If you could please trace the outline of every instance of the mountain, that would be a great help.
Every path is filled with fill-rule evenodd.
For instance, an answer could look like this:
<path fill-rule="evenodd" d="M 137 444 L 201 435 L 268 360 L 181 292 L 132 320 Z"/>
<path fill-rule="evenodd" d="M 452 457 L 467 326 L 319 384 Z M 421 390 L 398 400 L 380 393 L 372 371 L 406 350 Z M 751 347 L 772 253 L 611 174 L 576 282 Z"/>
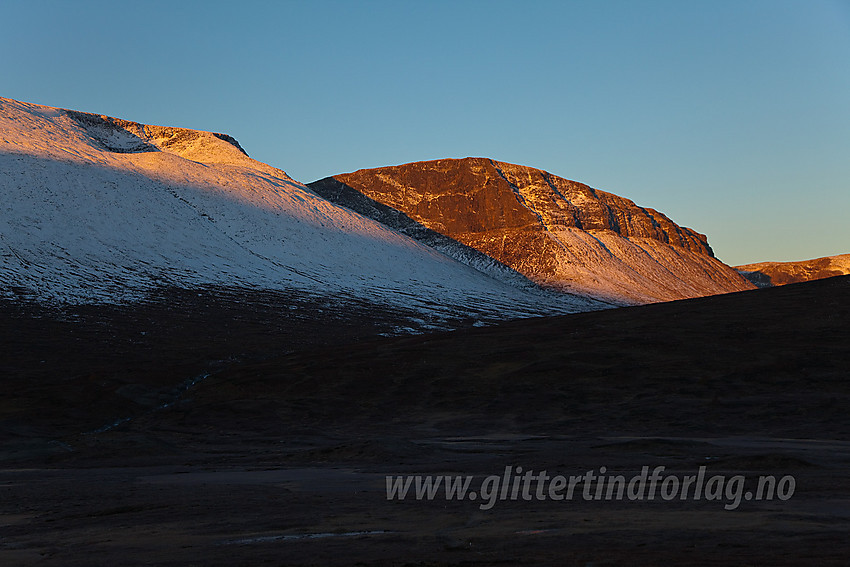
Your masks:
<path fill-rule="evenodd" d="M 328 202 L 280 170 L 250 158 L 235 139 L 224 134 L 146 125 L 110 117 L 0 99 L 0 297 L 67 303 L 117 302 L 142 299 L 169 287 L 186 289 L 220 285 L 235 290 L 288 290 L 323 298 L 342 313 L 352 301 L 392 306 L 409 314 L 413 325 L 423 327 L 453 318 L 489 320 L 596 309 L 606 305 L 585 298 L 559 295 L 530 285 L 514 286 L 461 263 L 353 211 Z"/>
<path fill-rule="evenodd" d="M 743 265 L 734 267 L 738 272 L 758 287 L 769 287 L 850 274 L 850 254 L 839 255 L 794 262 L 765 262 Z"/>
<path fill-rule="evenodd" d="M 753 285 L 728 266 L 716 259 L 704 235 L 679 226 L 657 210 L 641 207 L 627 199 L 537 169 L 480 158 L 427 161 L 340 174 L 307 185 L 318 194 L 392 226 L 406 228 L 413 234 L 432 231 L 478 252 L 546 287 L 624 304 L 658 302 L 751 289 Z M 385 209 L 396 210 L 395 217 Z"/>

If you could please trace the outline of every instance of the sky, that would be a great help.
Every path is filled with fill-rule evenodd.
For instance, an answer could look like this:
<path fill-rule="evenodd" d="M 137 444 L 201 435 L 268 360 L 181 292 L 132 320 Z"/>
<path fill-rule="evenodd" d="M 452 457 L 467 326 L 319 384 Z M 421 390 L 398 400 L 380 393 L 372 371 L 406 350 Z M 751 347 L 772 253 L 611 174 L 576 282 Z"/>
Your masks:
<path fill-rule="evenodd" d="M 535 167 L 619 195 L 667 214 L 673 221 L 706 234 L 718 258 L 731 265 L 762 261 L 792 261 L 850 252 L 850 0 L 752 0 L 436 1 L 286 1 L 124 2 L 3 0 L 0 21 L 0 97 L 114 116 L 139 122 L 229 133 L 256 159 L 280 168 L 304 183 L 338 173 L 437 158 L 478 156 Z"/>

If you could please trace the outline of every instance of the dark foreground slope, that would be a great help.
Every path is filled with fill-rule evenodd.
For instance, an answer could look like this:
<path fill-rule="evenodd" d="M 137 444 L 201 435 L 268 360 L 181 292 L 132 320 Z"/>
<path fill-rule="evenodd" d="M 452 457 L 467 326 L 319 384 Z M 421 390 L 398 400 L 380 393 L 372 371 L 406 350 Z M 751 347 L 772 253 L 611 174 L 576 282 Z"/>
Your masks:
<path fill-rule="evenodd" d="M 146 354 L 144 337 L 134 351 L 134 332 L 158 328 L 155 320 L 128 322 L 127 314 L 98 315 L 69 326 L 42 319 L 3 317 L 3 341 L 19 350 L 2 362 L 8 393 L 28 382 L 26 394 L 3 397 L 5 471 L 1 471 L 2 564 L 82 565 L 87 564 L 453 565 L 586 564 L 839 565 L 846 561 L 850 520 L 850 383 L 849 277 L 841 277 L 766 290 L 507 324 L 426 336 L 363 341 L 375 328 L 323 324 L 337 334 L 328 342 L 317 325 L 310 338 L 324 345 L 295 344 L 279 319 L 234 322 L 241 332 L 223 331 L 224 316 L 206 330 L 190 325 Z M 666 474 L 692 475 L 704 464 L 709 475 L 794 476 L 797 490 L 788 501 L 745 501 L 727 511 L 728 500 L 572 501 L 507 500 L 482 511 L 478 501 L 387 501 L 385 474 L 475 474 L 476 482 L 509 466 L 570 476 L 604 468 L 630 478 L 644 467 L 666 466 Z M 90 357 L 91 378 L 66 376 L 61 355 L 83 333 L 75 365 Z M 115 400 L 115 377 L 132 373 L 131 387 L 122 390 L 136 405 L 105 407 L 94 402 L 107 391 Z M 142 411 L 141 394 L 167 382 L 170 368 L 173 390 Z M 275 356 L 275 334 L 297 351 Z M 194 386 L 180 386 L 185 375 L 211 373 Z M 132 416 L 112 429 L 91 427 Z M 123 356 L 97 356 L 118 344 Z M 41 386 L 31 372 L 36 358 L 40 366 Z M 182 352 L 195 366 L 179 366 Z"/>

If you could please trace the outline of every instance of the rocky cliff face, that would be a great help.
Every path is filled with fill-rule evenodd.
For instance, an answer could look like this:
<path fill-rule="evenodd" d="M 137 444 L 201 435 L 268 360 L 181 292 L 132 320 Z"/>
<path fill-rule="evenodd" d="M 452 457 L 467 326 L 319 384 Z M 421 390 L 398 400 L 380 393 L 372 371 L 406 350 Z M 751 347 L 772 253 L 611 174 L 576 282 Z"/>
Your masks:
<path fill-rule="evenodd" d="M 481 252 L 542 285 L 620 303 L 640 303 L 671 300 L 749 289 L 753 286 L 732 269 L 715 258 L 705 236 L 676 224 L 657 210 L 640 207 L 629 200 L 537 169 L 479 158 L 428 161 L 338 175 L 309 184 L 314 191 L 332 200 L 346 187 L 401 212 L 423 226 Z"/>
<path fill-rule="evenodd" d="M 795 262 L 765 262 L 736 266 L 736 270 L 758 287 L 770 287 L 850 274 L 850 254 L 839 255 Z"/>

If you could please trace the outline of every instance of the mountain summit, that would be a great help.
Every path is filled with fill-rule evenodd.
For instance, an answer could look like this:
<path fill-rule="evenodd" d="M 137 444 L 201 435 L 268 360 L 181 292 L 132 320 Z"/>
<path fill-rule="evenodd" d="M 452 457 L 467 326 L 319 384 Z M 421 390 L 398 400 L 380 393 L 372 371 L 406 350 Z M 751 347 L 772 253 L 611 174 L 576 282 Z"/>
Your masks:
<path fill-rule="evenodd" d="M 427 161 L 340 174 L 307 185 L 319 194 L 348 207 L 357 201 L 355 193 L 401 212 L 414 222 L 483 253 L 543 286 L 626 304 L 664 301 L 751 289 L 753 285 L 728 266 L 716 259 L 704 235 L 679 226 L 659 211 L 638 206 L 630 200 L 533 168 L 480 158 Z M 360 204 L 359 212 L 369 215 L 376 207 Z"/>

